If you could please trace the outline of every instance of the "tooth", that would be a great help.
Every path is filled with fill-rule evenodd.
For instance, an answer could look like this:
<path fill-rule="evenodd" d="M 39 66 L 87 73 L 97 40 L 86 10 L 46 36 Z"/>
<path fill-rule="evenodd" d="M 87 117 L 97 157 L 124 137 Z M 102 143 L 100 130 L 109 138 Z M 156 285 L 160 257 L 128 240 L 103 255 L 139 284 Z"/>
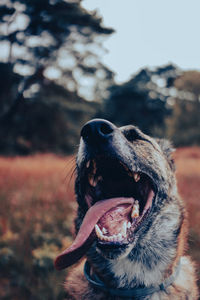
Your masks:
<path fill-rule="evenodd" d="M 138 218 L 139 216 L 139 204 L 138 200 L 136 200 L 133 206 L 131 214 L 131 215 L 132 220 L 134 218 Z"/>
<path fill-rule="evenodd" d="M 86 163 L 86 167 L 89 168 L 90 166 L 90 160 Z"/>
<path fill-rule="evenodd" d="M 98 182 L 97 180 L 93 180 L 92 186 L 95 187 L 96 187 L 96 186 Z"/>
<path fill-rule="evenodd" d="M 115 234 L 110 236 L 106 236 L 101 232 L 105 232 L 106 230 L 106 232 L 108 231 L 104 228 L 101 230 L 97 224 L 95 226 L 95 230 L 97 237 L 103 241 L 103 240 L 106 241 L 113 242 L 122 241 L 124 237 L 121 232 L 120 234 L 119 232 L 116 236 Z"/>
<path fill-rule="evenodd" d="M 122 239 L 122 234 L 120 233 L 117 235 L 118 239 L 118 240 L 122 240 L 123 238 Z"/>
<path fill-rule="evenodd" d="M 102 231 L 102 233 L 105 234 L 107 233 L 107 231 L 103 226 Z"/>
<path fill-rule="evenodd" d="M 115 235 L 111 235 L 113 236 L 106 237 L 108 241 L 114 241 L 116 236 Z"/>
<path fill-rule="evenodd" d="M 111 237 L 103 236 L 103 240 L 108 241 L 112 240 L 111 239 Z"/>
<path fill-rule="evenodd" d="M 89 182 L 91 186 L 96 187 L 98 181 L 96 180 L 95 180 L 94 176 L 89 176 Z"/>
<path fill-rule="evenodd" d="M 102 232 L 97 224 L 95 225 L 95 229 L 97 236 L 101 239 L 105 237 L 103 235 Z"/>
<path fill-rule="evenodd" d="M 132 227 L 131 226 L 131 222 L 128 222 L 127 227 L 128 228 Z"/>
<path fill-rule="evenodd" d="M 122 235 L 122 236 L 126 237 L 127 226 L 127 222 L 125 221 L 123 224 L 121 233 Z"/>
<path fill-rule="evenodd" d="M 96 186 L 98 182 L 103 180 L 102 176 L 98 176 L 95 180 L 95 177 L 93 175 L 89 175 L 89 182 L 91 186 L 96 187 Z"/>
<path fill-rule="evenodd" d="M 134 179 L 137 183 L 140 179 L 140 174 L 138 173 L 134 173 Z"/>
<path fill-rule="evenodd" d="M 114 242 L 118 241 L 118 236 L 117 235 L 113 235 L 112 237 L 112 241 L 114 241 Z"/>

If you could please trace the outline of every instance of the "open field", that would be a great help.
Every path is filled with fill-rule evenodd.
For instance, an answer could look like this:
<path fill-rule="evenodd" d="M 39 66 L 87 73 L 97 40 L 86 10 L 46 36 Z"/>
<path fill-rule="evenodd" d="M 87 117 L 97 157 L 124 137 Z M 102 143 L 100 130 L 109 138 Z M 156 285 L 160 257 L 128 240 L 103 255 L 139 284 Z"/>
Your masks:
<path fill-rule="evenodd" d="M 73 177 L 74 161 L 73 157 L 60 157 L 50 154 L 27 157 L 6 158 L 0 157 L 0 299 L 22 300 L 27 299 L 31 300 L 58 299 L 64 299 L 62 283 L 67 271 L 57 272 L 53 266 L 53 260 L 60 251 L 71 243 L 71 231 L 76 205 L 74 200 L 73 187 Z M 189 238 L 190 244 L 189 251 L 200 268 L 200 202 L 199 198 L 200 176 L 200 147 L 178 149 L 174 155 L 177 166 L 177 177 L 179 190 L 186 203 L 189 213 L 190 231 Z"/>
<path fill-rule="evenodd" d="M 195 147 L 191 148 L 181 148 L 176 151 L 174 155 L 177 170 L 177 174 L 178 188 L 181 195 L 185 202 L 188 211 L 189 225 L 189 247 L 188 251 L 197 263 L 198 277 L 200 279 L 200 147 Z M 200 285 L 200 280 L 198 281 Z"/>

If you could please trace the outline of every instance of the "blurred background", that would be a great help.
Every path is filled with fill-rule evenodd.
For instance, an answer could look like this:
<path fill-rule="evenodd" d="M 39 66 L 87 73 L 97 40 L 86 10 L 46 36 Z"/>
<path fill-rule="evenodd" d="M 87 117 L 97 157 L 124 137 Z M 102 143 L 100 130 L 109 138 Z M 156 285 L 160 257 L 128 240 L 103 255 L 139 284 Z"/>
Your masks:
<path fill-rule="evenodd" d="M 197 263 L 197 271 L 200 266 L 200 205 L 199 196 L 200 174 L 200 41 L 198 37 L 200 24 L 199 14 L 200 6 L 199 0 L 165 1 L 153 0 L 145 1 L 125 0 L 1 0 L 0 5 L 0 208 L 0 298 L 16 300 L 33 299 L 64 299 L 63 282 L 68 270 L 60 272 L 54 270 L 53 261 L 55 256 L 71 243 L 74 213 L 76 208 L 73 190 L 75 162 L 74 155 L 78 149 L 80 127 L 88 120 L 95 117 L 105 118 L 119 125 L 133 124 L 152 136 L 171 139 L 177 150 L 174 155 L 177 167 L 178 188 L 188 208 L 190 229 L 188 252 Z"/>

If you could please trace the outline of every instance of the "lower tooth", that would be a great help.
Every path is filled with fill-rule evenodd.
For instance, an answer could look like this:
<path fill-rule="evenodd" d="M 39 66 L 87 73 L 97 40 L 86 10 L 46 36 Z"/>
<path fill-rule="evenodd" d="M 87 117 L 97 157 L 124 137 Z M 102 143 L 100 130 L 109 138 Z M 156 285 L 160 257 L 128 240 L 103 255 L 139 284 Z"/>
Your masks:
<path fill-rule="evenodd" d="M 103 238 L 103 235 L 98 225 L 96 223 L 95 227 L 95 231 L 98 237 L 101 239 Z"/>
<path fill-rule="evenodd" d="M 128 222 L 127 227 L 130 228 L 131 226 L 131 222 Z"/>
<path fill-rule="evenodd" d="M 121 233 L 122 233 L 123 236 L 126 236 L 127 226 L 126 220 L 123 224 Z"/>
<path fill-rule="evenodd" d="M 105 236 L 103 237 L 107 239 L 104 240 L 111 242 L 115 241 L 116 237 L 117 236 L 113 235 L 111 236 Z"/>
<path fill-rule="evenodd" d="M 107 230 L 103 227 L 102 231 L 104 235 L 105 234 L 107 233 Z"/>
<path fill-rule="evenodd" d="M 118 241 L 118 235 L 114 235 L 113 237 L 113 241 L 116 242 Z"/>
<path fill-rule="evenodd" d="M 119 233 L 116 235 L 109 236 L 105 236 L 102 232 L 104 229 L 107 231 L 104 227 L 102 230 L 102 231 L 101 230 L 97 224 L 95 226 L 95 231 L 98 238 L 103 241 L 115 242 L 122 241 L 125 236 L 126 238 L 126 233 L 125 235 L 121 233 Z"/>
<path fill-rule="evenodd" d="M 122 240 L 122 234 L 120 232 L 117 236 L 119 240 Z"/>

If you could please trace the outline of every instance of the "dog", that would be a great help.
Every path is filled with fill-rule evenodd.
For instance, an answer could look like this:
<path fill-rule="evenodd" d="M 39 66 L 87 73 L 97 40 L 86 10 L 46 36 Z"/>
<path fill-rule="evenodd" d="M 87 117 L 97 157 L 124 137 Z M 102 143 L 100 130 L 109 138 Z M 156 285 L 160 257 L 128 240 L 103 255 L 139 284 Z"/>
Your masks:
<path fill-rule="evenodd" d="M 72 245 L 58 256 L 55 261 L 55 267 L 60 270 L 72 265 L 85 255 L 87 259 L 70 271 L 65 284 L 68 299 L 98 300 L 103 299 L 142 299 L 161 300 L 174 299 L 198 299 L 194 262 L 185 253 L 187 244 L 186 240 L 188 227 L 185 207 L 177 191 L 174 162 L 171 156 L 173 150 L 169 142 L 165 140 L 152 138 L 142 132 L 136 127 L 131 125 L 118 128 L 109 121 L 101 119 L 93 119 L 85 124 L 81 131 L 81 138 L 77 158 L 77 175 L 75 183 L 75 189 L 78 205 L 77 216 L 75 220 L 76 238 Z"/>

